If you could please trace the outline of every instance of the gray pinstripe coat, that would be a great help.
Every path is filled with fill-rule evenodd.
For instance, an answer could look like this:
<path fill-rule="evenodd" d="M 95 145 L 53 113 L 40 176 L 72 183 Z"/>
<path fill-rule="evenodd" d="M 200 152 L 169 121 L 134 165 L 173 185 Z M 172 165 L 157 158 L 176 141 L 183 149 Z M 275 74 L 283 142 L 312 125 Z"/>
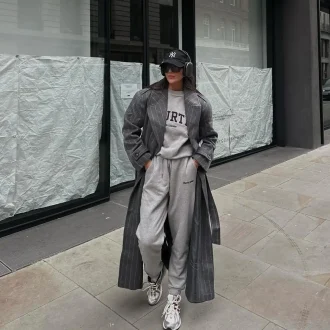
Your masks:
<path fill-rule="evenodd" d="M 200 164 L 197 176 L 194 214 L 187 268 L 186 296 L 189 301 L 195 303 L 203 302 L 214 298 L 214 269 L 212 243 L 220 245 L 220 231 L 219 218 L 206 176 L 206 172 L 212 161 L 217 135 L 212 126 L 212 111 L 209 103 L 200 93 L 184 90 L 187 125 L 189 138 L 194 150 L 194 157 Z M 156 90 L 144 89 L 136 94 L 125 114 L 123 130 L 125 148 L 130 160 L 137 171 L 136 182 L 130 198 L 124 232 L 123 248 L 120 263 L 118 286 L 132 290 L 141 289 L 143 284 L 143 265 L 136 235 L 136 231 L 140 221 L 140 207 L 145 175 L 144 165 L 146 161 L 153 158 L 160 150 L 163 144 L 166 125 L 167 105 L 167 90 Z M 171 250 L 171 234 L 167 221 L 165 227 L 166 238 L 163 247 L 162 259 L 167 266 Z"/>

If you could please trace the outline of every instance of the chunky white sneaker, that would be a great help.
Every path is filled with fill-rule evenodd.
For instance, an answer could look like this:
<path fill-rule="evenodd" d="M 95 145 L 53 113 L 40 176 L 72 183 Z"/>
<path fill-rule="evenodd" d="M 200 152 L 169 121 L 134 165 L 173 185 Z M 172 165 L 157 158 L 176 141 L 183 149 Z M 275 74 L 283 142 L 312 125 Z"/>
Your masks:
<path fill-rule="evenodd" d="M 147 290 L 148 301 L 149 305 L 154 306 L 159 302 L 162 296 L 162 281 L 165 275 L 166 271 L 166 270 L 165 266 L 164 266 L 156 282 L 152 282 L 149 276 L 148 279 L 148 286 L 143 290 L 145 291 Z"/>
<path fill-rule="evenodd" d="M 164 310 L 163 313 L 162 317 L 164 317 L 163 326 L 164 330 L 176 330 L 180 328 L 181 326 L 180 308 L 181 296 L 179 295 L 176 296 L 172 295 L 168 295 L 168 300 Z"/>

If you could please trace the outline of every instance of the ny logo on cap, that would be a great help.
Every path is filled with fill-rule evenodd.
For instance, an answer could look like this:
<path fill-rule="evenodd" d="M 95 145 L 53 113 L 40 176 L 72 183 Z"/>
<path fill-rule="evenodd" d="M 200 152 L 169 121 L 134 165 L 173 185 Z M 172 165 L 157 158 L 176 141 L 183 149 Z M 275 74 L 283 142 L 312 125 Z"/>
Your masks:
<path fill-rule="evenodd" d="M 171 52 L 169 55 L 170 58 L 175 58 L 176 54 L 176 52 Z"/>

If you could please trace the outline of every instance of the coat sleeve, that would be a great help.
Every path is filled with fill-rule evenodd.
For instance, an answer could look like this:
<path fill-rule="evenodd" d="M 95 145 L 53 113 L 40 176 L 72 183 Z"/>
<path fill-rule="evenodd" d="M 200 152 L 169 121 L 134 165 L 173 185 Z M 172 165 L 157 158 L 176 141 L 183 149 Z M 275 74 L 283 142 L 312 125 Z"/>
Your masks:
<path fill-rule="evenodd" d="M 122 131 L 124 138 L 124 146 L 129 159 L 136 170 L 140 170 L 151 157 L 151 154 L 146 146 L 143 142 L 141 136 L 142 130 L 145 120 L 146 111 L 148 94 L 147 90 L 143 90 L 136 93 L 131 102 L 125 114 L 124 119 L 124 123 Z"/>
<path fill-rule="evenodd" d="M 203 97 L 199 95 L 201 100 L 202 108 L 200 123 L 199 128 L 200 133 L 200 137 L 202 141 L 202 143 L 196 152 L 192 157 L 199 163 L 202 168 L 206 171 L 208 170 L 213 159 L 214 151 L 218 137 L 218 133 L 214 130 L 213 125 L 212 108 L 210 103 Z"/>

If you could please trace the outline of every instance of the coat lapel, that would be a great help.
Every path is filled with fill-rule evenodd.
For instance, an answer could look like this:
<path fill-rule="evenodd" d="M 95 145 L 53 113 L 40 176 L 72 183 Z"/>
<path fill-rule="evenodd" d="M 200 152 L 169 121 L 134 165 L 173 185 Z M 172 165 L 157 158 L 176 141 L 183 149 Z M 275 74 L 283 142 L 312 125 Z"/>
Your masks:
<path fill-rule="evenodd" d="M 199 122 L 201 113 L 201 106 L 197 95 L 196 92 L 191 91 L 189 90 L 185 90 L 184 93 L 185 101 L 186 123 L 187 121 L 188 135 L 190 139 L 191 139 L 197 135 L 198 135 L 199 126 Z"/>
<path fill-rule="evenodd" d="M 148 107 L 148 114 L 152 128 L 158 143 L 160 149 L 163 145 L 166 126 L 167 109 L 168 103 L 168 90 L 153 90 L 150 96 Z"/>

